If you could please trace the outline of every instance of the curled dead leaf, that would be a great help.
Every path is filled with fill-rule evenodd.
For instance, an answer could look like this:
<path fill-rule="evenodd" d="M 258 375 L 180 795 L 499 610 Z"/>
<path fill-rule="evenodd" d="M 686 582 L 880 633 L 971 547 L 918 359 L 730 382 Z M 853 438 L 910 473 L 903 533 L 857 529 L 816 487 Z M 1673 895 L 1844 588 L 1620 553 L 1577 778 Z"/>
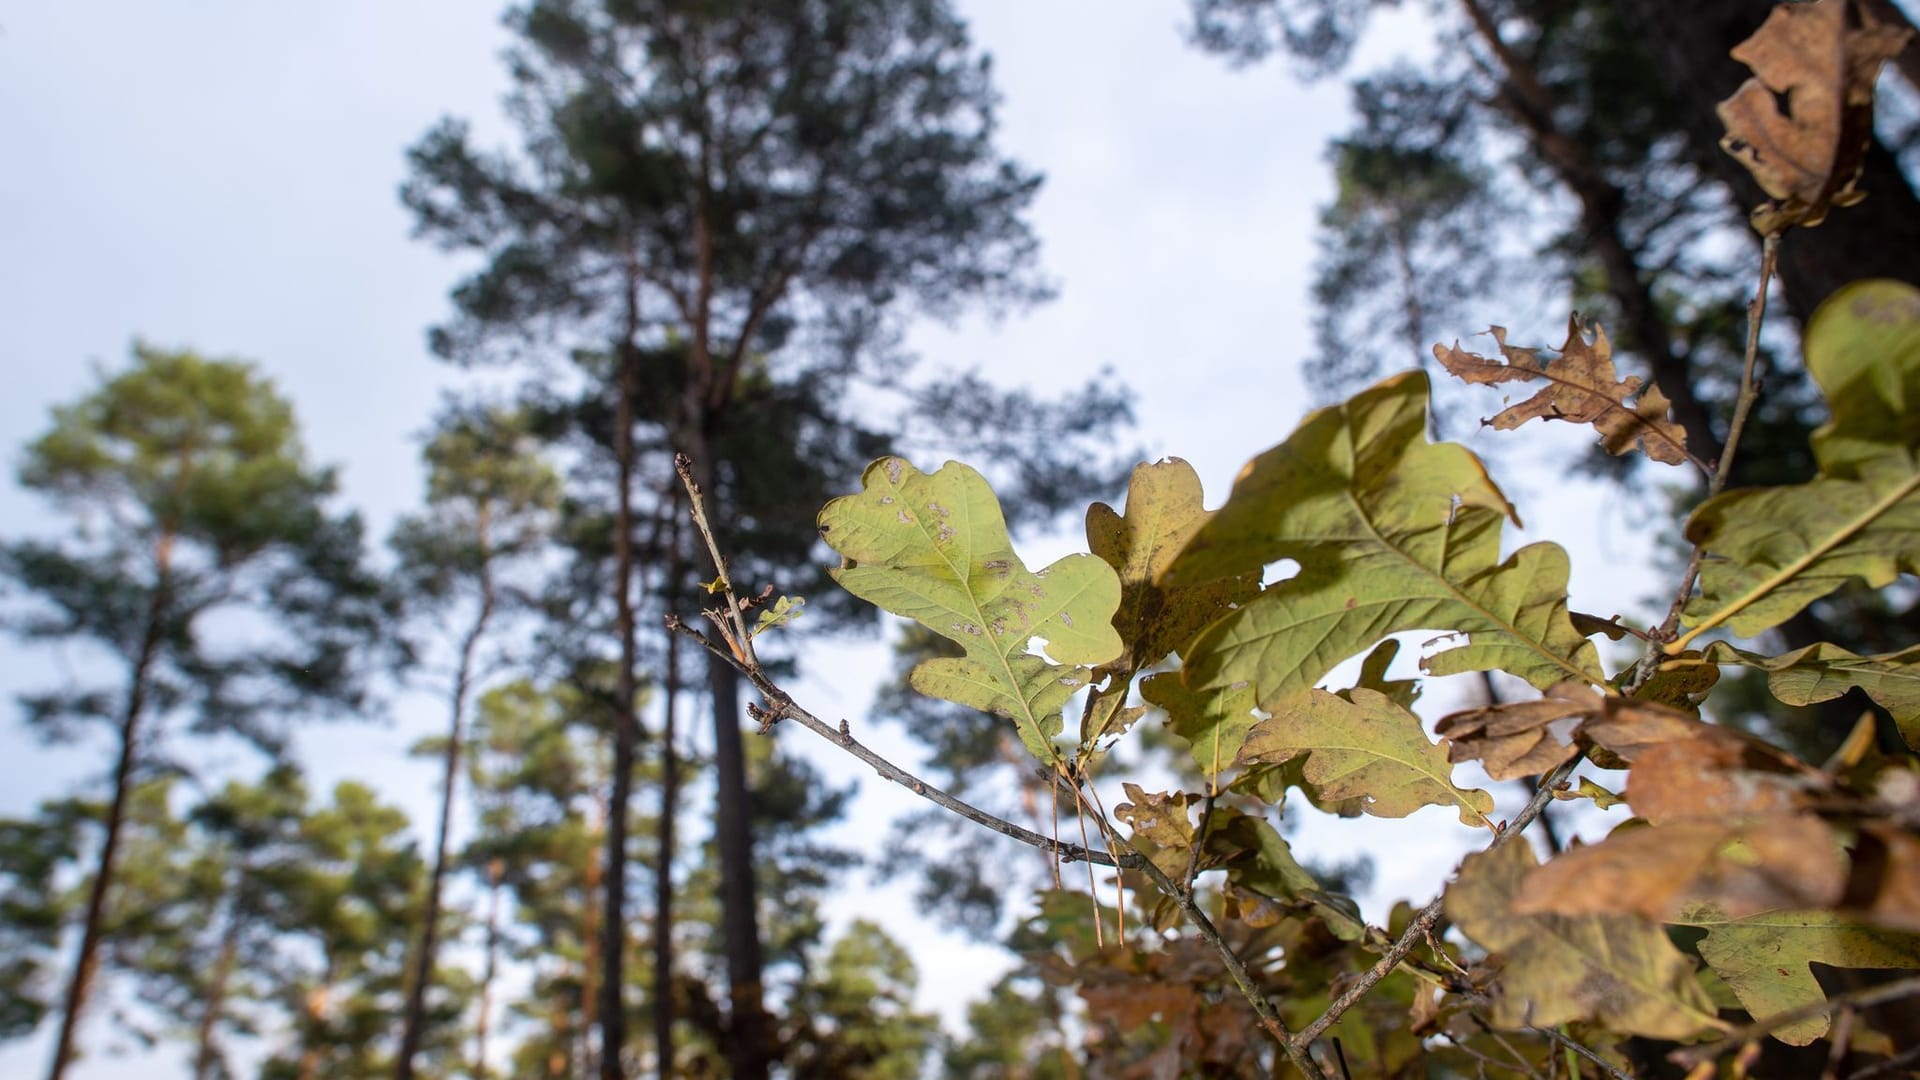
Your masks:
<path fill-rule="evenodd" d="M 1450 763 L 1479 760 L 1492 779 L 1505 780 L 1544 773 L 1572 757 L 1579 750 L 1572 733 L 1585 718 L 1600 715 L 1602 696 L 1587 685 L 1569 681 L 1553 685 L 1539 700 L 1491 705 L 1446 715 L 1439 721 L 1435 731 L 1448 740 Z"/>
<path fill-rule="evenodd" d="M 1576 317 L 1569 319 L 1568 337 L 1559 358 L 1549 363 L 1541 359 L 1537 350 L 1508 345 L 1503 326 L 1489 329 L 1505 362 L 1466 352 L 1458 347 L 1434 346 L 1434 355 L 1450 374 L 1466 382 L 1485 385 L 1540 381 L 1548 384 L 1538 394 L 1482 422 L 1499 430 L 1510 430 L 1533 418 L 1593 425 L 1602 435 L 1601 445 L 1609 454 L 1620 455 L 1638 447 L 1654 460 L 1673 465 L 1689 461 L 1683 428 L 1669 418 L 1670 403 L 1657 387 L 1634 376 L 1619 377 L 1612 359 L 1610 343 L 1603 329 L 1595 325 L 1593 342 L 1587 342 Z"/>
<path fill-rule="evenodd" d="M 1776 4 L 1762 27 L 1731 52 L 1755 74 L 1716 109 L 1727 130 L 1721 147 L 1740 161 L 1774 200 L 1754 210 L 1753 223 L 1765 235 L 1794 225 L 1817 226 L 1833 206 L 1848 206 L 1865 196 L 1855 186 L 1872 132 L 1874 84 L 1883 61 L 1900 53 L 1910 32 L 1878 23 L 1859 5 L 1846 0 L 1821 0 L 1811 3 Z"/>
<path fill-rule="evenodd" d="M 1570 850 L 1528 875 L 1511 908 L 1518 914 L 1601 915 L 1632 911 L 1657 920 L 1668 920 L 1688 904 L 1712 903 L 1733 918 L 1781 908 L 1827 908 L 1839 901 L 1846 883 L 1846 862 L 1832 828 L 1811 814 L 1780 814 L 1736 824 L 1706 821 L 1618 829 L 1599 843 Z"/>
<path fill-rule="evenodd" d="M 1609 768 L 1623 768 L 1651 746 L 1693 737 L 1703 729 L 1714 730 L 1686 712 L 1650 702 L 1602 694 L 1585 684 L 1569 681 L 1551 686 L 1539 700 L 1494 705 L 1452 714 L 1441 719 L 1435 731 L 1449 741 L 1449 761 L 1479 760 L 1495 780 L 1541 774 L 1572 757 L 1578 749 L 1585 748 L 1596 763 Z"/>

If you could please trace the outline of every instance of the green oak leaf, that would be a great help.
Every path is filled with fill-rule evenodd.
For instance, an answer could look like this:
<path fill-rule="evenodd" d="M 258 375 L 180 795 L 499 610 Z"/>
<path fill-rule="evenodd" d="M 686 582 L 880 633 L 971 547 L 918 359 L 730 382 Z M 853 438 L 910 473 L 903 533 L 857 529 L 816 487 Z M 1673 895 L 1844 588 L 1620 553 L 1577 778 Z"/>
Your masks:
<path fill-rule="evenodd" d="M 1467 856 L 1443 903 L 1448 917 L 1472 940 L 1493 953 L 1501 966 L 1490 1010 L 1494 1026 L 1511 1029 L 1593 1020 L 1610 1030 L 1662 1039 L 1682 1039 L 1719 1026 L 1712 1003 L 1696 981 L 1693 966 L 1656 923 L 1637 915 L 1516 915 L 1510 908 L 1527 874 L 1537 865 L 1529 845 L 1521 841 Z"/>
<path fill-rule="evenodd" d="M 1751 637 L 1790 618 L 1808 604 L 1858 577 L 1878 589 L 1902 573 L 1920 572 L 1920 288 L 1879 279 L 1847 285 L 1821 305 L 1807 325 L 1806 365 L 1829 404 L 1833 418 L 1811 438 L 1820 477 L 1801 485 L 1728 491 L 1700 505 L 1688 519 L 1686 537 L 1709 555 L 1702 565 L 1699 596 L 1686 607 L 1685 617 L 1692 630 L 1673 646 L 1682 647 L 1701 632 L 1725 624 L 1736 636 Z"/>
<path fill-rule="evenodd" d="M 1351 700 L 1321 690 L 1309 690 L 1272 706 L 1272 716 L 1251 728 L 1239 754 L 1239 765 L 1282 764 L 1307 754 L 1301 775 L 1313 801 L 1319 803 L 1364 798 L 1363 810 L 1379 817 L 1403 817 L 1426 805 L 1455 806 L 1463 823 L 1492 828 L 1493 799 L 1485 791 L 1456 788 L 1447 753 L 1428 738 L 1418 717 L 1376 691 L 1357 687 L 1349 692 Z"/>
<path fill-rule="evenodd" d="M 1398 654 L 1401 642 L 1390 638 L 1381 641 L 1363 660 L 1360 673 L 1352 689 L 1368 689 L 1386 696 L 1401 708 L 1411 710 L 1421 694 L 1422 686 L 1418 679 L 1388 679 L 1388 670 Z M 1351 700 L 1351 690 L 1339 692 L 1341 696 Z"/>
<path fill-rule="evenodd" d="M 933 474 L 923 474 L 901 458 L 875 460 L 863 473 L 863 491 L 831 500 L 818 516 L 822 536 L 844 559 L 832 577 L 850 592 L 892 613 L 912 619 L 963 647 L 964 657 L 925 660 L 910 673 L 914 690 L 1013 720 L 1022 743 L 1043 762 L 1058 760 L 1051 740 L 1062 731 L 1061 713 L 1068 699 L 1087 682 L 1090 667 L 1113 660 L 1124 647 L 1111 622 L 1121 596 L 1120 580 L 1108 564 L 1089 554 L 1068 555 L 1038 572 L 1029 571 L 1013 551 L 1000 506 L 986 480 L 970 467 L 950 461 Z M 1045 658 L 1027 651 L 1035 637 L 1045 640 Z"/>
<path fill-rule="evenodd" d="M 1254 571 L 1278 559 L 1294 559 L 1301 569 L 1209 627 L 1185 656 L 1188 683 L 1199 688 L 1251 681 L 1264 708 L 1316 684 L 1334 666 L 1397 631 L 1440 630 L 1459 636 L 1459 644 L 1426 658 L 1423 667 L 1434 674 L 1502 669 L 1543 688 L 1571 678 L 1594 683 L 1602 678 L 1596 651 L 1569 620 L 1566 599 L 1568 557 L 1557 544 L 1532 544 L 1499 561 L 1501 523 L 1515 513 L 1474 454 L 1457 445 L 1426 440 L 1428 384 L 1423 373 L 1410 372 L 1379 383 L 1344 404 L 1311 413 L 1291 437 L 1244 466 L 1228 500 L 1160 578 L 1163 586 L 1192 585 Z"/>
<path fill-rule="evenodd" d="M 1209 781 L 1216 781 L 1219 774 L 1232 766 L 1249 729 L 1258 720 L 1251 685 L 1243 683 L 1203 690 L 1188 689 L 1177 671 L 1155 673 L 1140 682 L 1140 691 L 1144 700 L 1166 711 L 1168 730 L 1188 743 L 1194 761 Z"/>
<path fill-rule="evenodd" d="M 1104 678 L 1082 720 L 1081 755 L 1092 753 L 1103 736 L 1126 730 L 1142 710 L 1124 707 L 1134 674 L 1184 647 L 1207 624 L 1259 592 L 1258 573 L 1221 579 L 1190 588 L 1163 588 L 1154 581 L 1207 519 L 1199 477 L 1185 460 L 1169 458 L 1156 463 L 1136 465 L 1130 477 L 1124 516 L 1105 503 L 1094 503 L 1087 512 L 1086 529 L 1090 551 L 1113 567 L 1121 580 L 1121 601 L 1112 623 L 1126 645 L 1122 654 L 1096 672 Z M 1221 760 L 1231 762 L 1232 748 L 1226 748 Z"/>
<path fill-rule="evenodd" d="M 1743 1007 L 1757 1020 L 1821 1002 L 1826 998 L 1809 965 L 1814 962 L 1840 968 L 1920 968 L 1920 935 L 1858 924 L 1826 911 L 1772 911 L 1732 920 L 1708 904 L 1683 910 L 1672 922 L 1708 931 L 1698 945 L 1699 955 L 1734 992 Z M 1773 1036 L 1791 1045 L 1804 1046 L 1826 1035 L 1830 1018 L 1816 1014 L 1775 1029 Z"/>
<path fill-rule="evenodd" d="M 1721 641 L 1709 644 L 1704 657 L 1714 664 L 1735 664 L 1766 671 L 1770 691 L 1783 703 L 1802 706 L 1828 701 L 1857 686 L 1888 711 L 1910 747 L 1920 749 L 1920 645 L 1885 655 L 1860 656 L 1831 643 L 1818 643 L 1774 657 L 1739 650 Z"/>
<path fill-rule="evenodd" d="M 1119 573 L 1123 594 L 1113 621 L 1127 648 L 1109 667 L 1138 671 L 1185 647 L 1201 629 L 1259 593 L 1258 569 L 1185 587 L 1163 586 L 1155 581 L 1213 514 L 1204 510 L 1202 486 L 1190 463 L 1176 457 L 1154 463 L 1137 465 L 1130 476 L 1124 517 L 1105 503 L 1095 503 L 1088 509 L 1086 529 L 1090 551 L 1110 564 Z"/>

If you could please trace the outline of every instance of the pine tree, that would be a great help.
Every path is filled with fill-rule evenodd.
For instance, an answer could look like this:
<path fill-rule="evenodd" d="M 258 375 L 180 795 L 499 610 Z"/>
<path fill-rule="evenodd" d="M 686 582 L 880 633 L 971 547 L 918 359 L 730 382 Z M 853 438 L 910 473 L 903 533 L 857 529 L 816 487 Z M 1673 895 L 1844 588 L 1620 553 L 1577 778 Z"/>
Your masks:
<path fill-rule="evenodd" d="M 419 614 L 462 618 L 448 698 L 449 729 L 441 744 L 441 804 L 419 936 L 410 965 L 401 1043 L 395 1062 L 395 1077 L 408 1080 L 426 1032 L 427 1001 L 436 960 L 443 887 L 452 853 L 450 843 L 456 784 L 461 774 L 469 701 L 484 676 L 482 646 L 502 618 L 524 610 L 527 602 L 511 575 L 544 547 L 559 492 L 559 478 L 534 453 L 526 415 L 483 409 L 446 416 L 423 451 L 428 467 L 426 512 L 400 522 L 392 539 L 410 595 Z"/>
<path fill-rule="evenodd" d="M 381 589 L 360 570 L 361 530 L 358 520 L 326 510 L 335 479 L 305 461 L 291 409 L 250 365 L 135 345 L 133 364 L 72 405 L 55 408 L 52 428 L 27 446 L 18 480 L 76 520 L 75 534 L 65 541 L 16 540 L 0 546 L 0 570 L 32 599 L 17 628 L 29 640 L 87 642 L 117 669 L 120 686 L 94 685 L 27 695 L 27 720 L 53 738 L 71 738 L 79 722 L 104 722 L 114 733 L 116 752 L 110 800 L 94 862 L 77 952 L 68 976 L 51 1076 L 60 1078 L 78 1051 L 77 1032 L 99 958 L 129 798 L 147 768 L 159 764 L 171 722 L 203 735 L 233 734 L 272 750 L 284 743 L 286 719 L 314 711 L 353 708 L 360 692 L 361 643 L 377 637 L 384 605 Z M 206 624 L 237 613 L 257 613 L 275 627 L 261 636 L 209 633 Z"/>
<path fill-rule="evenodd" d="M 851 5 L 799 0 L 772 5 L 546 0 L 513 11 L 514 114 L 523 124 L 524 154 L 498 157 L 474 150 L 462 124 L 445 122 L 412 150 L 414 176 L 403 193 L 425 235 L 488 260 L 454 295 L 459 317 L 433 335 L 440 353 L 465 362 L 570 354 L 587 378 L 574 415 L 603 478 L 612 464 L 606 592 L 615 598 L 610 638 L 618 643 L 614 776 L 607 874 L 609 927 L 624 911 L 627 856 L 623 832 L 637 740 L 633 580 L 636 550 L 656 550 L 655 603 L 689 595 L 698 562 L 684 532 L 648 526 L 676 518 L 670 456 L 689 454 L 741 579 L 779 587 L 791 579 L 771 568 L 803 563 L 816 507 L 887 446 L 882 427 L 854 409 L 854 382 L 908 387 L 884 346 L 910 305 L 943 313 L 969 302 L 1024 304 L 1046 293 L 1030 266 L 1035 242 L 1022 216 L 1039 179 L 994 152 L 992 87 L 959 22 L 940 0 Z M 773 1054 L 737 682 L 730 667 L 712 663 L 704 680 L 715 723 L 717 799 L 728 965 L 731 1068 L 741 1077 L 764 1076 Z M 1096 436 L 1124 414 L 1124 400 L 1096 387 L 1074 401 L 1041 407 L 963 376 L 909 391 L 909 402 L 985 431 L 1028 431 L 1017 467 L 1024 493 L 1048 499 L 1117 476 Z M 621 943 L 610 936 L 603 946 L 602 1076 L 618 1076 L 624 1044 Z M 654 993 L 657 1009 L 670 1009 L 673 995 Z M 655 1030 L 673 1029 L 663 1010 Z"/>

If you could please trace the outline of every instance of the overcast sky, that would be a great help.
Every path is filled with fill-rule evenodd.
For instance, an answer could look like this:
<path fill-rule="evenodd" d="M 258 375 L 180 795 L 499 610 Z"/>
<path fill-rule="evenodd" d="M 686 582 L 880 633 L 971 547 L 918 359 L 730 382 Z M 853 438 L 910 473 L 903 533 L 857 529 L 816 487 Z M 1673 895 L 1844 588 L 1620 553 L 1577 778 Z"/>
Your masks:
<path fill-rule="evenodd" d="M 345 503 L 363 510 L 377 535 L 419 496 L 416 438 L 441 393 L 464 379 L 428 357 L 422 338 L 463 266 L 409 237 L 409 220 L 395 199 L 405 148 L 443 114 L 472 118 L 481 143 L 505 144 L 511 135 L 498 113 L 503 35 L 491 3 L 456 0 L 300 5 L 218 0 L 178 4 L 0 0 L 0 452 L 0 533 L 49 529 L 45 508 L 9 484 L 20 445 L 46 427 L 49 406 L 74 399 L 126 359 L 133 338 L 258 361 L 296 405 L 313 459 L 341 466 Z M 1331 191 L 1321 151 L 1346 118 L 1339 85 L 1299 86 L 1278 62 L 1238 73 L 1184 46 L 1177 0 L 973 0 L 960 6 L 996 63 L 1005 151 L 1048 175 L 1034 217 L 1061 299 L 1007 323 L 916 327 L 911 343 L 934 365 L 978 366 L 999 380 L 1068 390 L 1110 366 L 1139 392 L 1138 443 L 1194 462 L 1216 503 L 1243 460 L 1284 437 L 1310 405 L 1297 366 L 1307 353 L 1314 213 Z M 1616 496 L 1539 473 L 1506 481 L 1533 528 L 1521 539 L 1562 538 L 1575 550 L 1575 607 L 1617 612 L 1622 590 L 1609 571 L 1639 558 Z M 403 748 L 442 723 L 437 708 L 405 710 L 396 726 L 340 725 L 307 735 L 302 746 L 322 784 L 348 775 L 371 778 L 427 826 L 433 781 L 426 765 L 403 762 Z M 1468 837 L 1440 811 L 1407 820 L 1305 830 L 1300 848 L 1333 856 L 1364 841 L 1380 862 L 1377 897 L 1433 892 Z M 103 738 L 67 750 L 40 746 L 0 707 L 0 813 L 24 813 L 38 800 L 99 781 L 108 751 Z M 992 981 L 1005 958 L 917 924 L 900 891 L 883 892 L 891 926 L 908 929 L 923 966 L 924 999 L 954 1018 L 961 999 Z M 877 646 L 802 683 L 799 697 L 822 715 L 861 717 Z M 0 696 L 47 684 L 81 654 L 20 652 L 0 649 Z M 864 799 L 845 835 L 871 838 L 908 797 L 889 793 Z M 1548 341 L 1566 313 L 1501 311 L 1517 340 Z M 47 1038 L 0 1049 L 0 1075 L 27 1075 L 45 1066 Z M 79 1077 L 142 1076 L 135 1064 L 94 1057 Z M 1375 61 L 1422 38 L 1409 22 L 1369 50 Z M 828 747 L 806 748 L 834 777 L 861 775 Z M 1069 543 L 1055 538 L 1033 547 L 1035 565 Z M 905 743 L 876 732 L 877 742 L 909 757 Z"/>

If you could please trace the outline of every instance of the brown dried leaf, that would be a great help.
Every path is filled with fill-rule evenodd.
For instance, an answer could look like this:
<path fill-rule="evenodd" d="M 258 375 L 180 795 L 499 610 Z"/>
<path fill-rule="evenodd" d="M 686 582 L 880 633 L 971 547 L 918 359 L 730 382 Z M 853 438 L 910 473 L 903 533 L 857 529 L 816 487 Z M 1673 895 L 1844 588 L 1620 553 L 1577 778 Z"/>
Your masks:
<path fill-rule="evenodd" d="M 1509 779 L 1543 773 L 1573 756 L 1576 747 L 1585 746 L 1596 763 L 1609 768 L 1622 768 L 1652 746 L 1693 737 L 1703 729 L 1714 730 L 1687 713 L 1654 703 L 1602 694 L 1581 683 L 1569 681 L 1553 685 L 1540 700 L 1502 704 L 1444 716 L 1435 730 L 1450 741 L 1449 758 L 1453 763 L 1478 759 L 1495 779 Z"/>
<path fill-rule="evenodd" d="M 1625 795 L 1635 814 L 1657 825 L 1688 821 L 1721 822 L 1795 812 L 1808 807 L 1813 798 L 1832 787 L 1830 778 L 1782 752 L 1730 730 L 1699 723 L 1694 737 L 1650 746 L 1635 753 Z"/>
<path fill-rule="evenodd" d="M 1714 903 L 1733 919 L 1777 908 L 1828 908 L 1840 900 L 1846 881 L 1846 864 L 1832 829 L 1811 814 L 1787 814 L 1760 818 L 1738 825 L 1707 821 L 1618 829 L 1598 844 L 1574 848 L 1528 875 L 1512 906 L 1520 914 L 1597 915 L 1631 911 L 1665 922 L 1689 903 Z"/>
<path fill-rule="evenodd" d="M 1722 731 L 1683 711 L 1652 703 L 1609 696 L 1604 700 L 1600 716 L 1589 720 L 1581 726 L 1579 734 L 1591 747 L 1590 756 L 1595 763 L 1607 768 L 1625 768 L 1653 748 L 1674 742 Z"/>
<path fill-rule="evenodd" d="M 1792 225 L 1817 226 L 1832 206 L 1848 206 L 1865 196 L 1855 188 L 1872 130 L 1874 84 L 1882 62 L 1900 53 L 1909 35 L 1906 30 L 1878 24 L 1863 9 L 1844 0 L 1820 0 L 1816 3 L 1777 4 L 1761 28 L 1731 52 L 1756 73 L 1716 110 L 1728 132 L 1721 143 L 1775 200 L 1754 210 L 1753 225 L 1763 233 L 1774 233 Z M 1855 9 L 1858 25 L 1849 26 L 1849 6 Z"/>
<path fill-rule="evenodd" d="M 1604 330 L 1596 325 L 1593 343 L 1587 343 L 1576 318 L 1570 318 L 1567 340 L 1558 359 L 1549 364 L 1540 358 L 1537 350 L 1507 345 L 1505 327 L 1490 328 L 1505 363 L 1452 347 L 1434 346 L 1434 355 L 1450 373 L 1466 382 L 1488 385 L 1543 380 L 1549 384 L 1532 398 L 1506 409 L 1482 423 L 1500 430 L 1514 429 L 1529 419 L 1558 420 L 1593 425 L 1602 435 L 1601 445 L 1609 454 L 1620 455 L 1639 446 L 1652 460 L 1678 465 L 1690 460 L 1682 428 L 1668 417 L 1670 403 L 1655 385 L 1644 384 L 1638 376 L 1619 377 L 1612 360 L 1610 344 Z"/>
<path fill-rule="evenodd" d="M 1571 734 L 1583 719 L 1599 715 L 1603 695 L 1584 684 L 1569 681 L 1553 685 L 1539 700 L 1492 705 L 1450 714 L 1440 719 L 1435 732 L 1449 740 L 1449 762 L 1480 760 L 1492 779 L 1505 780 L 1544 773 L 1572 757 L 1578 748 Z"/>
<path fill-rule="evenodd" d="M 1465 935 L 1494 954 L 1489 961 L 1501 968 L 1491 992 L 1490 1018 L 1494 1026 L 1508 1029 L 1592 1020 L 1619 1032 L 1680 1040 L 1718 1025 L 1711 1003 L 1696 981 L 1692 963 L 1674 946 L 1660 926 L 1638 915 L 1619 913 L 1578 916 L 1517 914 L 1510 906 L 1536 865 L 1529 845 L 1517 842 L 1467 856 L 1445 898 L 1445 911 Z"/>
<path fill-rule="evenodd" d="M 1136 784 L 1126 783 L 1123 787 L 1131 802 L 1121 803 L 1114 807 L 1114 817 L 1131 826 L 1133 843 L 1169 876 L 1183 877 L 1192 852 L 1196 831 L 1187 810 L 1193 798 L 1186 793 L 1148 793 Z"/>

